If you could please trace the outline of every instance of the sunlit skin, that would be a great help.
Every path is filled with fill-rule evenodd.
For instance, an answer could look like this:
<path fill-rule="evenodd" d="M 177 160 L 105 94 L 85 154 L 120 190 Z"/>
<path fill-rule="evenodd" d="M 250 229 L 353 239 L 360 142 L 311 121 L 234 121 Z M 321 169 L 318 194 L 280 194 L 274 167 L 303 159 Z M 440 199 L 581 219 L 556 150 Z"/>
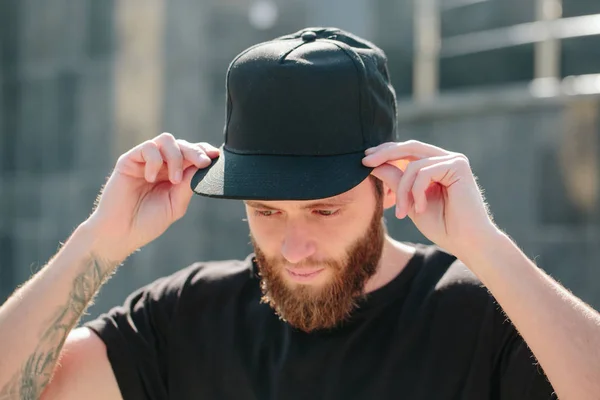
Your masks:
<path fill-rule="evenodd" d="M 281 260 L 281 273 L 291 288 L 301 285 L 309 285 L 317 290 L 332 279 L 332 271 L 318 261 L 330 259 L 339 260 L 343 258 L 347 250 L 368 228 L 376 208 L 374 186 L 371 179 L 367 179 L 347 192 L 330 198 L 311 201 L 245 201 L 249 226 L 255 241 L 267 256 Z M 400 244 L 386 235 L 382 256 L 376 274 L 365 284 L 365 292 L 370 292 L 384 285 L 400 272 L 414 251 L 412 247 Z M 395 193 L 385 187 L 382 200 L 384 209 L 395 205 Z"/>

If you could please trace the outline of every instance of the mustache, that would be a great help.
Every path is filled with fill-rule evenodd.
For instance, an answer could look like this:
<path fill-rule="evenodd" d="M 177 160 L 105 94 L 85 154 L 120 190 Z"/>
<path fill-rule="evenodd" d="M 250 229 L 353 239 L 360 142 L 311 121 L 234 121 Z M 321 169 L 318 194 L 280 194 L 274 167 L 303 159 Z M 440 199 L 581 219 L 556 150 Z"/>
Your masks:
<path fill-rule="evenodd" d="M 291 263 L 282 257 L 277 257 L 274 259 L 269 259 L 269 264 L 274 265 L 280 266 L 283 268 L 291 268 L 295 269 L 310 268 L 331 268 L 337 270 L 341 268 L 339 261 L 331 260 L 330 259 L 322 260 L 309 259 L 303 260 L 297 263 Z"/>

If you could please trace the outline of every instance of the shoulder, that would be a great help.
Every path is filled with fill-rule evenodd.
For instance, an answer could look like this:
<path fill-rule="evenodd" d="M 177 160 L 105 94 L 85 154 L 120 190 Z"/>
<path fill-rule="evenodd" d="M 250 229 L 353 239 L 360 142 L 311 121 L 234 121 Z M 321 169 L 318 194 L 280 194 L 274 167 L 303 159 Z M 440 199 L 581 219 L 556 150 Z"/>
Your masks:
<path fill-rule="evenodd" d="M 413 283 L 413 289 L 419 291 L 430 300 L 434 301 L 446 309 L 468 309 L 495 306 L 495 301 L 489 291 L 471 270 L 460 260 L 451 254 L 435 245 L 417 245 L 417 253 L 422 259 L 421 268 L 416 274 Z"/>
<path fill-rule="evenodd" d="M 479 289 L 483 287 L 481 282 L 473 272 L 460 260 L 450 253 L 435 245 L 416 245 L 417 252 L 416 255 L 422 259 L 421 264 L 421 269 L 417 275 L 417 277 L 435 284 L 434 289 L 437 291 L 442 291 L 458 289 L 465 289 L 469 290 L 475 288 Z"/>
<path fill-rule="evenodd" d="M 198 296 L 210 297 L 218 293 L 229 294 L 244 286 L 254 278 L 253 255 L 249 255 L 245 260 L 229 260 L 196 262 L 173 273 L 156 279 L 151 282 L 140 287 L 129 294 L 122 305 L 111 311 L 123 311 L 134 312 L 142 308 L 150 308 L 158 310 L 164 310 L 166 314 L 170 314 L 174 308 L 181 304 L 183 299 L 187 300 L 191 298 L 198 299 Z"/>
<path fill-rule="evenodd" d="M 143 288 L 143 290 L 153 292 L 160 296 L 171 295 L 175 295 L 179 297 L 189 292 L 200 288 L 207 293 L 225 290 L 238 286 L 242 286 L 249 281 L 255 278 L 255 274 L 253 264 L 253 253 L 243 260 L 225 260 L 196 262 L 170 275 L 159 278 Z"/>
<path fill-rule="evenodd" d="M 167 326 L 180 309 L 193 308 L 202 303 L 207 303 L 206 299 L 210 298 L 219 299 L 230 297 L 251 282 L 254 276 L 253 254 L 242 260 L 232 260 L 196 262 L 171 274 L 159 278 L 141 287 L 130 293 L 122 304 L 114 307 L 94 321 L 88 322 L 88 326 L 100 329 L 108 322 L 115 326 L 131 324 L 135 319 L 139 325 L 143 321 L 150 321 L 157 326 Z M 146 318 L 151 314 L 152 318 Z"/>
<path fill-rule="evenodd" d="M 407 307 L 416 320 L 420 320 L 428 326 L 436 326 L 438 331 L 449 341 L 453 343 L 464 342 L 488 343 L 491 347 L 498 348 L 502 346 L 505 341 L 515 333 L 515 329 L 508 319 L 502 308 L 491 293 L 476 276 L 463 262 L 436 246 L 421 246 L 418 250 L 423 258 L 422 262 L 412 281 Z M 486 338 L 482 342 L 482 333 Z"/>

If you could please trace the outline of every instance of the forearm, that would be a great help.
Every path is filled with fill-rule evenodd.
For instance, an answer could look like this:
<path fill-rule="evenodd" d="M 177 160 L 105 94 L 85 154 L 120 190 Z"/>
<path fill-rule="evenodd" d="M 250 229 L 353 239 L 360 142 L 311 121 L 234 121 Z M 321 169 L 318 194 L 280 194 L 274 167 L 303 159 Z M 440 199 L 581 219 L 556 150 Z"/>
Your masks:
<path fill-rule="evenodd" d="M 106 278 L 113 272 L 120 261 L 108 261 L 96 248 L 94 235 L 86 228 L 82 226 L 77 229 L 61 249 L 45 267 L 12 295 L 0 309 L 0 389 L 0 399 L 38 399 L 43 389 L 50 379 L 66 337 L 76 324 Z"/>
<path fill-rule="evenodd" d="M 542 367 L 560 398 L 583 400 L 600 398 L 600 315 L 546 274 L 529 260 L 509 238 L 499 233 L 494 235 L 469 254 L 461 258 L 470 269 L 474 271 L 494 296 L 531 349 Z"/>

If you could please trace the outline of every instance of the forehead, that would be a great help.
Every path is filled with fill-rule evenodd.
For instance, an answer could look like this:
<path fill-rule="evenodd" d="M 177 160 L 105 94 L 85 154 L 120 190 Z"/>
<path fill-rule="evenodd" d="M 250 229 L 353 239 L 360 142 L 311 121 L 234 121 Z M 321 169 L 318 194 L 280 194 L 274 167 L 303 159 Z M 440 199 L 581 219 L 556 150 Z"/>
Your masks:
<path fill-rule="evenodd" d="M 244 201 L 245 204 L 251 207 L 276 208 L 281 208 L 285 207 L 290 208 L 310 208 L 328 206 L 341 206 L 350 204 L 361 201 L 365 195 L 365 188 L 369 189 L 367 181 L 362 183 L 348 191 L 335 196 L 316 200 L 290 201 Z"/>
<path fill-rule="evenodd" d="M 312 208 L 320 206 L 340 206 L 353 203 L 356 196 L 351 196 L 345 194 L 317 200 L 303 201 L 243 201 L 248 206 L 258 208 L 283 208 L 283 207 L 304 209 L 305 208 Z"/>

